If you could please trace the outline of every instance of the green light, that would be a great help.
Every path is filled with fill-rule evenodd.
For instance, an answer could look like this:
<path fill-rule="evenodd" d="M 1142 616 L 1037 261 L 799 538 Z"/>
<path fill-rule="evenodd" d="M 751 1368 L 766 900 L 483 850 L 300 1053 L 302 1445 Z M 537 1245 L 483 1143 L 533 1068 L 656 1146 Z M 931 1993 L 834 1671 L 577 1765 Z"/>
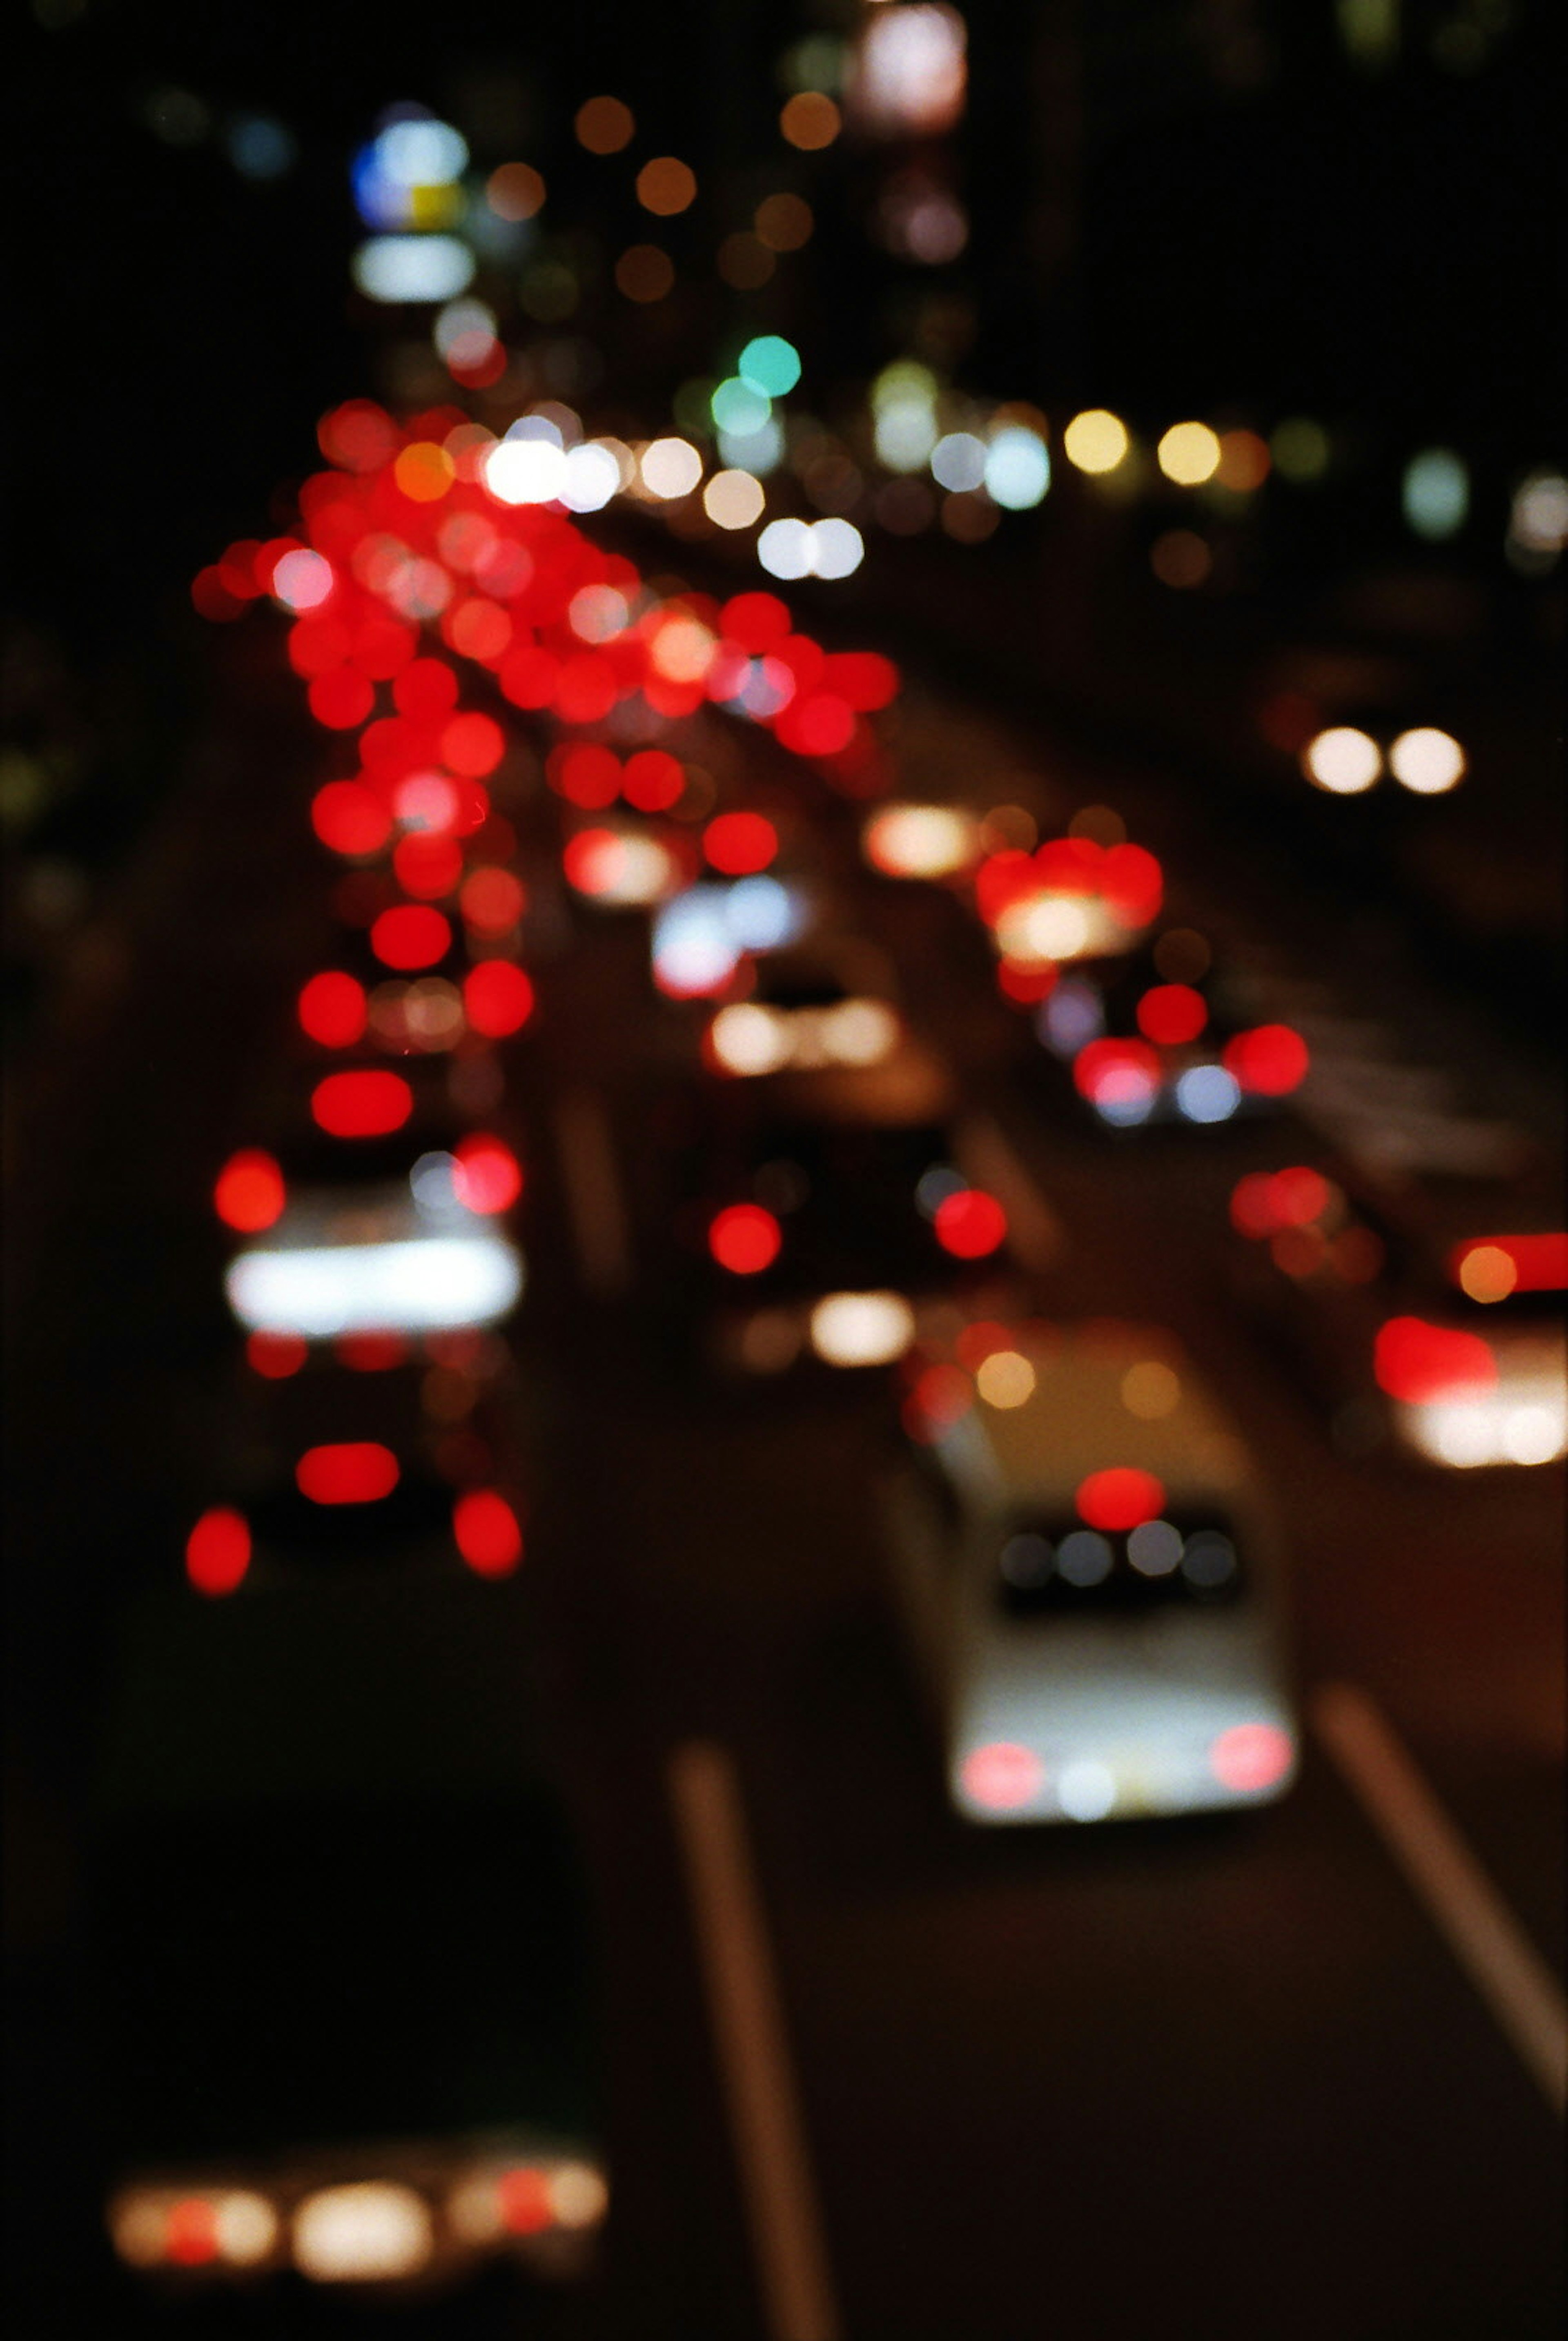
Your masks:
<path fill-rule="evenodd" d="M 744 349 L 737 363 L 737 375 L 752 388 L 771 397 L 783 396 L 798 384 L 802 371 L 801 360 L 794 345 L 779 335 L 754 337 Z"/>
<path fill-rule="evenodd" d="M 712 393 L 710 404 L 714 423 L 723 430 L 741 436 L 761 430 L 771 417 L 772 408 L 770 399 L 758 386 L 735 375 L 720 383 Z"/>

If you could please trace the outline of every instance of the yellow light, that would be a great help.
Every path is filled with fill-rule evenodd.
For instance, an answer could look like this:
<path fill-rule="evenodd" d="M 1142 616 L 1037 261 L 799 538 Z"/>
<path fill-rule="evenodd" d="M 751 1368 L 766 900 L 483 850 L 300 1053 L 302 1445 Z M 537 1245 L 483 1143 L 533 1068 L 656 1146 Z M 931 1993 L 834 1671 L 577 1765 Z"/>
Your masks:
<path fill-rule="evenodd" d="M 1394 779 L 1414 793 L 1443 793 L 1457 785 L 1467 769 L 1464 752 L 1456 740 L 1439 729 L 1425 727 L 1402 732 L 1390 746 L 1388 762 Z"/>
<path fill-rule="evenodd" d="M 574 133 L 580 144 L 590 152 L 605 154 L 621 151 L 634 134 L 635 122 L 630 108 L 614 96 L 601 95 L 587 100 L 574 117 Z"/>
<path fill-rule="evenodd" d="M 1063 446 L 1068 460 L 1082 471 L 1094 474 L 1107 473 L 1122 463 L 1128 452 L 1131 441 L 1125 427 L 1114 414 L 1105 410 L 1087 410 L 1074 417 L 1064 431 Z"/>
<path fill-rule="evenodd" d="M 974 1378 L 981 1399 L 997 1410 L 1013 1410 L 1024 1404 L 1036 1389 L 1036 1377 L 1034 1367 L 1022 1353 L 1009 1349 L 992 1352 L 979 1366 Z"/>
<path fill-rule="evenodd" d="M 1302 752 L 1302 767 L 1307 778 L 1330 793 L 1358 794 L 1371 788 L 1380 774 L 1383 761 L 1381 750 L 1370 736 L 1353 726 L 1332 727 L 1315 735 Z"/>
<path fill-rule="evenodd" d="M 740 470 L 724 470 L 713 475 L 704 491 L 704 504 L 709 517 L 720 527 L 731 531 L 750 527 L 760 516 L 765 504 L 765 493 L 760 482 L 753 474 Z"/>
<path fill-rule="evenodd" d="M 1218 435 L 1203 423 L 1183 422 L 1169 428 L 1159 441 L 1156 454 L 1161 471 L 1177 485 L 1197 485 L 1212 478 L 1219 467 L 1223 452 Z"/>
<path fill-rule="evenodd" d="M 604 2216 L 608 2206 L 608 2190 L 601 2173 L 585 2164 L 564 2164 L 554 2172 L 548 2181 L 549 2205 L 559 2225 L 568 2228 L 582 2228 L 597 2224 Z"/>
<path fill-rule="evenodd" d="M 445 494 L 456 475 L 454 462 L 444 447 L 433 442 L 424 441 L 411 443 L 400 452 L 394 465 L 394 475 L 398 488 L 414 502 L 434 502 Z"/>
<path fill-rule="evenodd" d="M 1508 1252 L 1498 1246 L 1480 1245 L 1466 1254 L 1459 1266 L 1458 1281 L 1467 1296 L 1480 1303 L 1488 1304 L 1503 1300 L 1516 1289 L 1518 1278 L 1517 1265 Z"/>
<path fill-rule="evenodd" d="M 711 665 L 716 648 L 715 637 L 694 615 L 668 618 L 658 629 L 649 650 L 650 662 L 670 682 L 694 682 L 703 680 Z"/>
<path fill-rule="evenodd" d="M 819 92 L 803 92 L 790 98 L 780 113 L 780 129 L 787 143 L 803 151 L 815 151 L 833 144 L 843 124 L 840 110 L 831 98 Z"/>
<path fill-rule="evenodd" d="M 638 200 L 646 210 L 665 217 L 685 211 L 694 200 L 697 189 L 696 178 L 687 164 L 674 156 L 660 156 L 648 161 L 638 174 L 635 184 Z"/>
<path fill-rule="evenodd" d="M 265 2197 L 250 2190 L 235 2190 L 221 2196 L 215 2206 L 215 2237 L 221 2255 L 235 2266 L 253 2266 L 265 2258 L 275 2247 L 279 2235 L 279 2221 L 274 2207 Z"/>
<path fill-rule="evenodd" d="M 1124 1375 L 1120 1385 L 1122 1400 L 1129 1411 L 1143 1420 L 1159 1420 L 1172 1413 L 1180 1402 L 1181 1387 L 1178 1376 L 1170 1367 L 1154 1359 L 1134 1363 Z"/>

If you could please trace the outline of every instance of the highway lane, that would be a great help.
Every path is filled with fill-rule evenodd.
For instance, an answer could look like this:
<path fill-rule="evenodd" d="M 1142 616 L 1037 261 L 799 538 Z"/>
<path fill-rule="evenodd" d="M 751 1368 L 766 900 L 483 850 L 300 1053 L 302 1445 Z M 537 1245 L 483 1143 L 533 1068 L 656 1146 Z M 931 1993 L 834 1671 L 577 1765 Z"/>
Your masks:
<path fill-rule="evenodd" d="M 804 1399 L 693 1390 L 613 1272 L 584 1275 L 584 1229 L 654 1237 L 674 1167 L 659 1154 L 648 1103 L 668 1077 L 667 1013 L 650 1000 L 641 922 L 584 913 L 540 966 L 540 1034 L 519 1064 L 540 1154 L 520 1359 L 546 1398 L 531 1570 L 566 1764 L 604 1908 L 616 2208 L 603 2280 L 561 2309 L 561 2330 L 629 2336 L 774 2329 L 734 2131 L 669 1764 L 695 1740 L 733 1762 L 799 2101 L 834 2313 L 849 2334 L 1171 2330 L 1533 2335 L 1555 2304 L 1550 2125 L 1536 2091 L 1333 1765 L 1314 1745 L 1299 1796 L 1253 1824 L 1059 1835 L 974 1832 L 949 1818 L 894 1622 L 872 1480 L 889 1428 L 884 1399 L 844 1383 Z M 1363 1684 L 1391 1716 L 1532 1941 L 1560 1957 L 1549 1908 L 1560 1833 L 1555 1474 L 1421 1475 L 1348 1463 L 1220 1294 L 1224 1192 L 1264 1136 L 1110 1146 L 1064 1127 L 1008 1071 L 1014 1024 L 983 988 L 984 954 L 945 958 L 921 895 L 857 892 L 912 991 L 1072 1239 L 1040 1290 L 1043 1306 L 1171 1321 L 1231 1401 L 1282 1489 L 1290 1525 L 1304 1679 Z M 63 1043 L 54 1130 L 95 1136 L 65 1150 L 39 1241 L 52 1266 L 53 1367 L 79 1371 L 107 1322 L 103 1263 L 141 1245 L 206 1326 L 205 1185 L 267 1026 L 264 995 L 308 970 L 321 934 L 319 865 L 291 848 L 236 924 L 254 828 L 274 834 L 272 807 L 236 783 L 147 891 L 139 938 L 169 937 L 85 1039 Z M 150 1556 L 198 1482 L 208 1335 L 135 1390 L 123 1336 L 89 1380 L 109 1443 L 95 1491 L 70 1479 L 70 1427 L 38 1399 L 29 1524 L 85 1566 L 116 1505 Z M 219 962 L 251 1018 L 169 1013 L 223 934 Z M 161 1209 L 171 1117 L 178 1132 L 188 1225 Z M 594 1128 L 607 1132 L 615 1186 L 584 1176 Z M 849 869 L 844 822 L 811 825 L 841 877 Z M 237 874 L 228 894 L 192 889 L 215 852 Z M 82 1069 L 119 1069 L 119 1089 L 80 1088 Z M 185 1423 L 175 1466 L 160 1442 L 169 1419 Z M 97 1176 L 113 1131 L 123 1186 Z M 712 750 L 769 769 L 746 739 Z M 138 1111 L 99 1124 L 134 1090 Z"/>

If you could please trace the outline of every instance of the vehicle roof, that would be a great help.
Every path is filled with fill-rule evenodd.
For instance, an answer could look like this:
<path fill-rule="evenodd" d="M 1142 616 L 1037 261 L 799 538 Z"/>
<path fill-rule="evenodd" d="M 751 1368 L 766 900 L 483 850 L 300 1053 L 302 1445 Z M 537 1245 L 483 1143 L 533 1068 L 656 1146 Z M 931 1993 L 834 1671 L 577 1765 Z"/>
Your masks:
<path fill-rule="evenodd" d="M 1207 1496 L 1243 1487 L 1250 1478 L 1248 1458 L 1234 1428 L 1168 1332 L 1157 1329 L 1096 1324 L 1064 1330 L 1049 1350 L 1031 1351 L 1036 1387 L 1022 1405 L 998 1409 L 980 1400 L 935 1439 L 936 1455 L 948 1475 L 973 1501 L 998 1504 L 1068 1499 L 1084 1476 L 1099 1469 L 1130 1465 L 1159 1477 L 1172 1499 Z M 1179 1394 L 1173 1410 L 1154 1420 L 1134 1413 L 1126 1403 L 1123 1385 L 1131 1368 L 1146 1363 L 1164 1364 L 1178 1377 Z"/>

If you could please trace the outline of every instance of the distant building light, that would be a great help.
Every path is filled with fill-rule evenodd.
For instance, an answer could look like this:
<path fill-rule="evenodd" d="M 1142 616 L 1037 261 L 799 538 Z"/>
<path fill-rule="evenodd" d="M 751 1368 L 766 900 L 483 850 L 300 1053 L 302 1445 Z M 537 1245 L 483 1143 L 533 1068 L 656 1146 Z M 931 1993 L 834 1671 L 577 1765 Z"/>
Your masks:
<path fill-rule="evenodd" d="M 956 10 L 940 4 L 881 6 L 867 22 L 854 52 L 845 96 L 854 119 L 874 134 L 885 137 L 939 135 L 953 129 L 963 115 L 967 80 L 965 25 Z"/>
<path fill-rule="evenodd" d="M 1402 508 L 1406 523 L 1415 533 L 1430 542 L 1440 542 L 1455 535 L 1463 525 L 1468 513 L 1470 496 L 1468 470 L 1463 460 L 1450 450 L 1436 447 L 1420 453 L 1406 465 L 1402 483 Z"/>
<path fill-rule="evenodd" d="M 386 304 L 445 302 L 464 290 L 472 281 L 475 268 L 474 255 L 459 238 L 440 234 L 397 234 L 375 236 L 362 244 L 352 257 L 351 271 L 355 286 L 370 299 Z"/>

